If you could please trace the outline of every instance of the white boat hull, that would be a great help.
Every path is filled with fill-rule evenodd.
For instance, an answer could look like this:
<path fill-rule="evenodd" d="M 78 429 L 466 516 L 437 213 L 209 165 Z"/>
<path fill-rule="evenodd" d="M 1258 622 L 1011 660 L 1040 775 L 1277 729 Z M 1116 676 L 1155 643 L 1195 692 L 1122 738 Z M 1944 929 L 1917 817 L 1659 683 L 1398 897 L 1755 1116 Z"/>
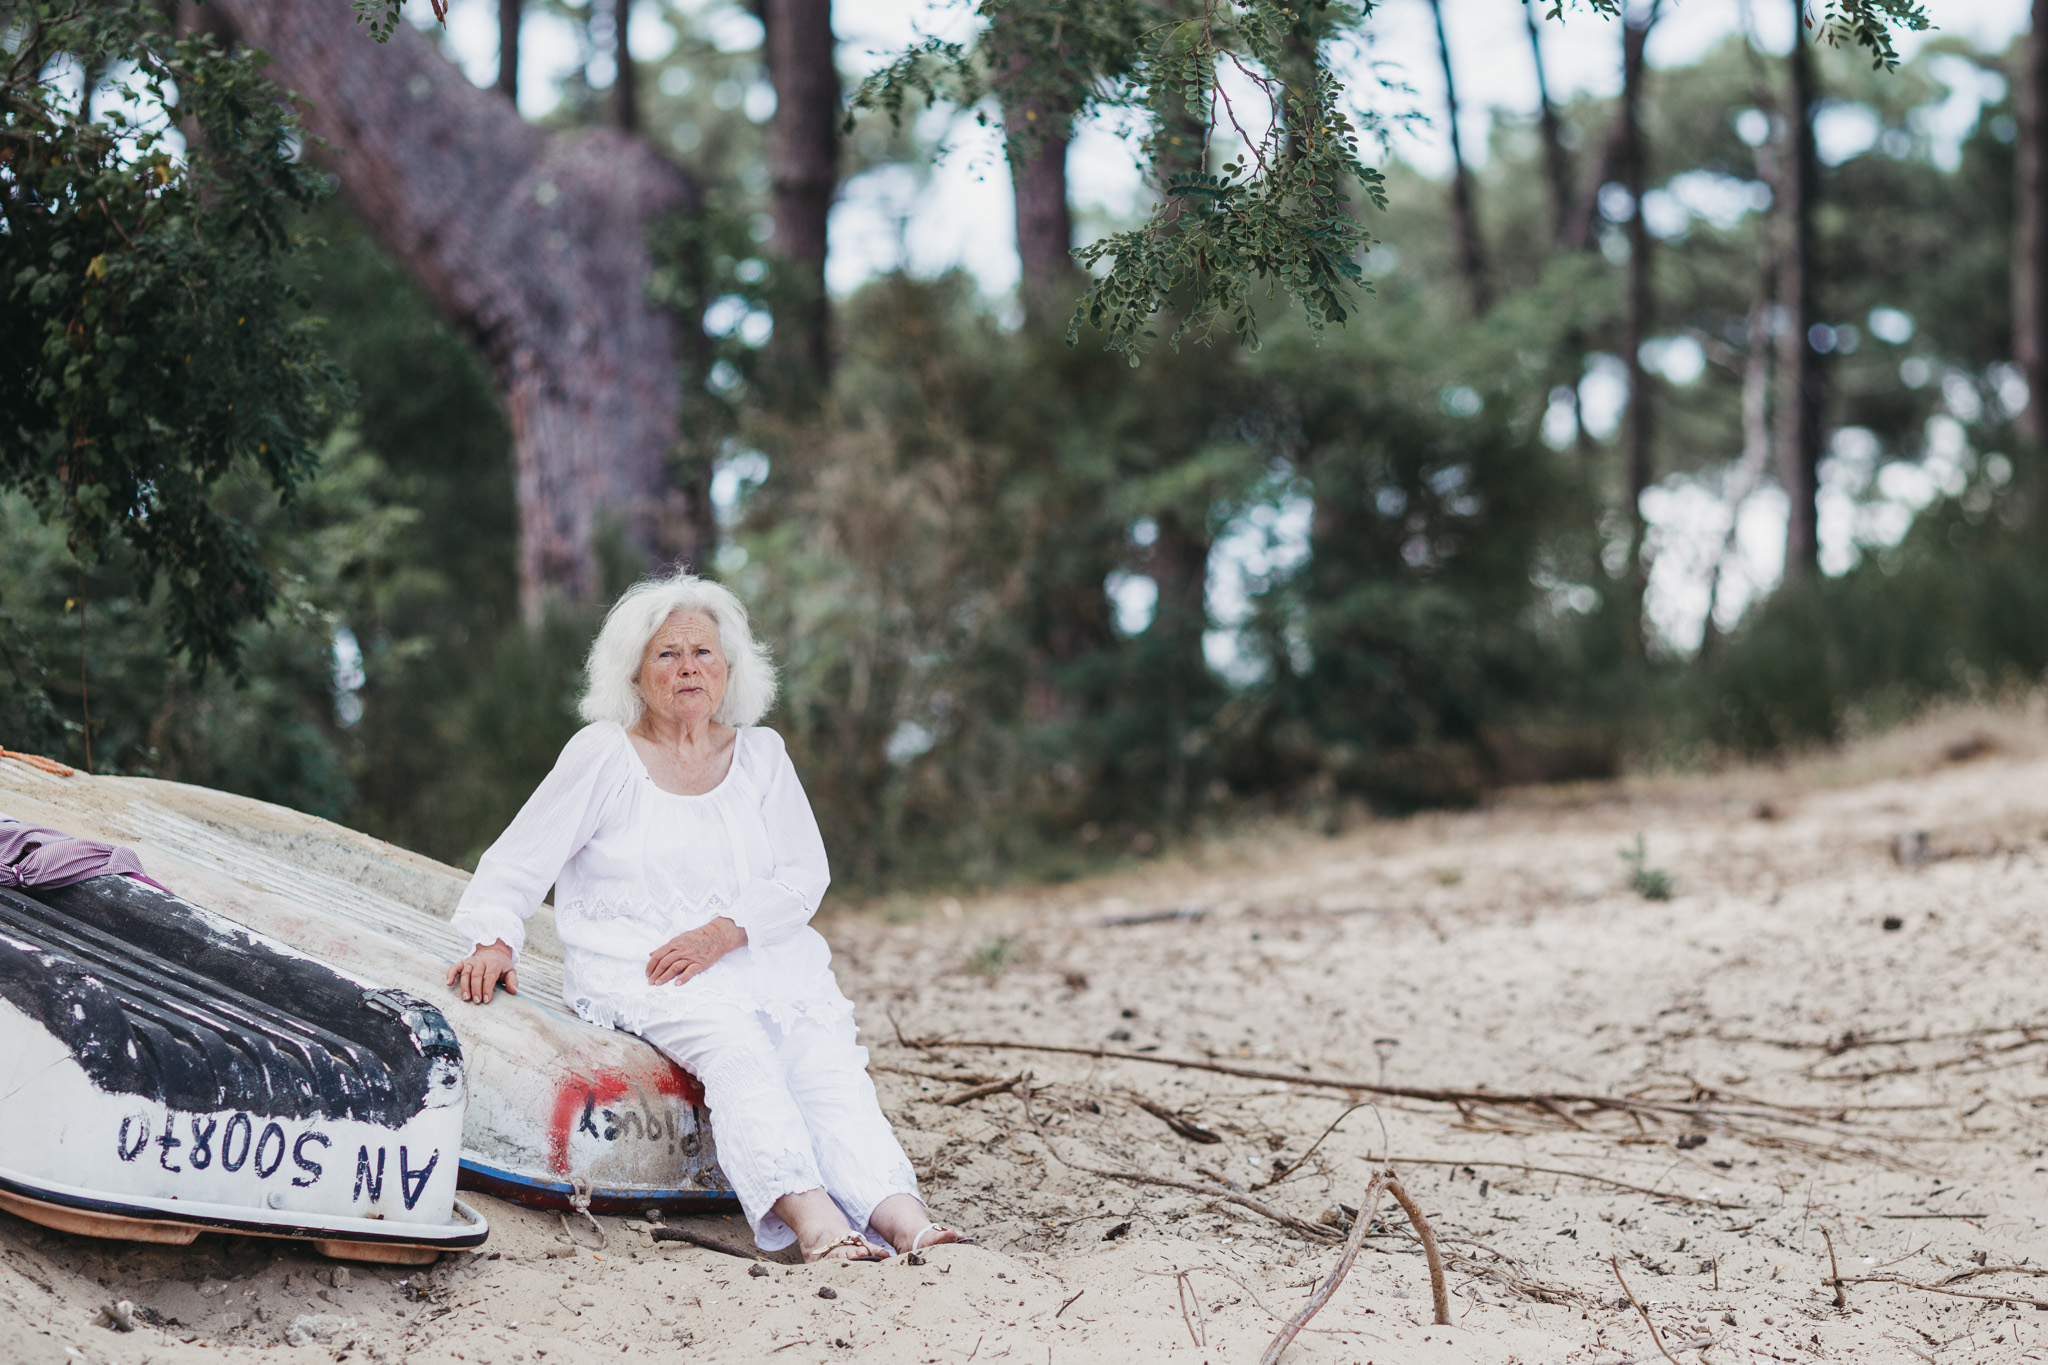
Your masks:
<path fill-rule="evenodd" d="M 445 984 L 446 965 L 469 947 L 446 922 L 468 878 L 463 873 L 339 826 L 268 804 L 180 784 L 133 778 L 62 777 L 0 759 L 0 812 L 134 849 L 153 878 L 222 915 L 323 961 L 439 1004 L 462 1044 L 469 1100 L 460 1143 L 460 1184 L 532 1205 L 619 1212 L 731 1205 L 730 1189 L 718 1169 L 701 1091 L 694 1079 L 641 1039 L 584 1023 L 561 1005 L 561 976 L 545 906 L 535 919 L 520 970 L 521 996 L 500 995 L 487 1007 L 464 1005 Z M 0 1136 L 0 1166 L 9 1149 Z"/>

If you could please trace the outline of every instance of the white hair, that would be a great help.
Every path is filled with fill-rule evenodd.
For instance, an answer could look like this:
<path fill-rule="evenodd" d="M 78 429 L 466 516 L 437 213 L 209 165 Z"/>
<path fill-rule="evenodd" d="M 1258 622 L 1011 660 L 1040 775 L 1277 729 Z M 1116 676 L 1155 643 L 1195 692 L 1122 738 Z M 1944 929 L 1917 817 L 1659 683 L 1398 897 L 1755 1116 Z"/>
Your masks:
<path fill-rule="evenodd" d="M 683 570 L 669 577 L 646 579 L 626 591 L 611 608 L 591 648 L 586 665 L 587 686 L 578 711 L 587 722 L 611 721 L 629 729 L 641 719 L 646 707 L 635 682 L 647 644 L 670 616 L 677 613 L 706 615 L 716 626 L 727 666 L 727 686 L 714 720 L 737 728 L 755 724 L 774 702 L 778 674 L 765 646 L 752 636 L 747 609 L 729 589 Z"/>

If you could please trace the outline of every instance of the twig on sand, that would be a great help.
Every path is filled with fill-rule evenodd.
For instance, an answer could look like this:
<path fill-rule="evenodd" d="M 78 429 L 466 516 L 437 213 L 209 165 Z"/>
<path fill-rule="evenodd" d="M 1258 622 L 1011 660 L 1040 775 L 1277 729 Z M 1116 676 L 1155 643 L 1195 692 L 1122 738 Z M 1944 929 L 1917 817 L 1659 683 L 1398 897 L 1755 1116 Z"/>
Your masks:
<path fill-rule="evenodd" d="M 1628 1300 L 1642 1318 L 1650 1335 L 1653 1344 L 1671 1365 L 1678 1365 L 1676 1358 L 1666 1346 L 1646 1310 L 1628 1285 L 1619 1268 L 1618 1256 L 1610 1255 L 1610 1264 Z"/>
<path fill-rule="evenodd" d="M 1350 1270 L 1363 1244 L 1366 1233 L 1374 1221 L 1385 1186 L 1392 1178 L 1392 1171 L 1382 1170 L 1374 1176 L 1362 1199 L 1349 1236 L 1337 1264 L 1329 1276 L 1311 1295 L 1307 1303 L 1279 1331 L 1260 1358 L 1260 1365 L 1276 1365 L 1293 1340 L 1336 1291 Z"/>
<path fill-rule="evenodd" d="M 755 1253 L 715 1237 L 682 1227 L 664 1226 L 650 1229 L 650 1238 L 656 1242 L 674 1242 L 687 1244 L 743 1259 L 754 1261 L 760 1259 Z"/>
<path fill-rule="evenodd" d="M 1450 1324 L 1449 1304 L 1442 1259 L 1433 1231 L 1418 1205 L 1409 1195 L 1399 1180 L 1389 1172 L 1387 1188 L 1402 1208 L 1422 1244 L 1428 1266 L 1436 1325 Z"/>
<path fill-rule="evenodd" d="M 985 1073 L 962 1071 L 948 1072 L 922 1068 L 906 1067 L 870 1062 L 869 1071 L 904 1075 L 951 1084 L 980 1084 L 995 1081 L 999 1077 Z"/>
<path fill-rule="evenodd" d="M 1217 1061 L 1121 1050 L 996 1039 L 909 1038 L 898 1036 L 907 1048 L 926 1051 L 942 1048 L 994 1050 L 1020 1050 L 1153 1064 L 1253 1079 L 1458 1106 L 1508 1107 L 1532 1110 L 1556 1119 L 1556 1106 L 1581 1106 L 1628 1115 L 1730 1116 L 1815 1125 L 1837 1123 L 1850 1111 L 1886 1112 L 1910 1106 L 1841 1105 L 1799 1106 L 1741 1097 L 1665 1100 L 1574 1092 L 1516 1092 L 1469 1089 L 1392 1086 L 1357 1079 L 1238 1066 Z"/>
<path fill-rule="evenodd" d="M 1397 1158 L 1389 1158 L 1395 1164 L 1459 1167 L 1469 1166 L 1516 1170 L 1528 1173 L 1564 1176 L 1686 1205 L 1732 1211 L 1748 1209 L 1747 1205 L 1691 1196 L 1632 1184 L 1597 1175 L 1574 1170 L 1491 1160 Z"/>
<path fill-rule="evenodd" d="M 1081 1297 L 1086 1292 L 1085 1287 L 1062 1303 L 1061 1307 L 1055 1313 L 1055 1320 L 1059 1317 Z"/>
<path fill-rule="evenodd" d="M 1835 1308 L 1844 1310 L 1848 1308 L 1848 1304 L 1831 1235 L 1827 1228 L 1821 1227 L 1830 1262 L 1830 1278 L 1825 1282 L 1833 1288 Z"/>
<path fill-rule="evenodd" d="M 1138 1171 L 1101 1169 L 1067 1163 L 1072 1169 L 1127 1183 L 1180 1189 L 1237 1205 L 1269 1219 L 1312 1240 L 1328 1243 L 1339 1241 L 1338 1235 L 1327 1228 L 1308 1222 L 1242 1194 L 1214 1184 L 1182 1180 Z"/>
<path fill-rule="evenodd" d="M 997 1079 L 939 1099 L 935 1102 L 941 1106 L 954 1107 L 976 1099 L 984 1098 L 1013 1089 L 1030 1078 L 1032 1073 L 1025 1071 L 1011 1077 Z"/>
<path fill-rule="evenodd" d="M 2002 1303 L 2028 1305 L 2038 1310 L 2048 1311 L 2048 1301 L 2019 1295 L 1973 1292 L 1953 1289 L 1891 1275 L 1868 1275 L 1846 1278 L 1842 1283 L 1888 1283 L 1936 1294 Z"/>
<path fill-rule="evenodd" d="M 1715 1344 L 1718 1339 L 1710 1335 L 1704 1335 L 1676 1345 L 1674 1349 L 1679 1352 L 1700 1351 Z M 1610 1363 L 1610 1365 L 1640 1365 L 1644 1362 L 1656 1359 L 1655 1355 L 1637 1355 Z M 1671 1359 L 1670 1352 L 1665 1352 L 1664 1358 Z"/>
<path fill-rule="evenodd" d="M 1197 1332 L 1196 1321 L 1189 1318 L 1188 1300 L 1191 1296 L 1195 1298 L 1195 1312 L 1197 1320 L 1201 1313 L 1199 1298 L 1193 1290 L 1186 1270 L 1181 1270 L 1175 1275 L 1177 1296 L 1184 1321 L 1190 1332 L 1191 1338 L 1198 1349 L 1206 1348 L 1206 1326 L 1204 1322 L 1201 1331 Z"/>
<path fill-rule="evenodd" d="M 1355 1103 L 1338 1115 L 1302 1156 L 1285 1166 L 1268 1179 L 1253 1186 L 1254 1190 L 1268 1188 L 1285 1179 L 1302 1166 L 1320 1147 L 1342 1122 L 1358 1109 L 1368 1107 L 1372 1102 L 1367 1100 Z"/>
<path fill-rule="evenodd" d="M 1179 1113 L 1127 1089 L 1124 1093 L 1130 1102 L 1161 1120 L 1177 1134 L 1193 1142 L 1204 1144 L 1218 1144 L 1224 1140 L 1221 1136 L 1192 1122 Z"/>

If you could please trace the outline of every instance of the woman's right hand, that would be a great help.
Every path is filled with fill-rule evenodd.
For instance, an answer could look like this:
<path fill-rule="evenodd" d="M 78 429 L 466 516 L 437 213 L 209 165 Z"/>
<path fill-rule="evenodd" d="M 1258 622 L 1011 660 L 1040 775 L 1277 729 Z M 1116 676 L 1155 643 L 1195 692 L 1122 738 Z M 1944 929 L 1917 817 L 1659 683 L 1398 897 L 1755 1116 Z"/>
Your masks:
<path fill-rule="evenodd" d="M 478 949 L 469 956 L 456 963 L 448 971 L 447 984 L 459 987 L 463 1001 L 481 1004 L 489 1002 L 501 978 L 507 992 L 517 995 L 518 991 L 514 952 L 502 939 Z"/>

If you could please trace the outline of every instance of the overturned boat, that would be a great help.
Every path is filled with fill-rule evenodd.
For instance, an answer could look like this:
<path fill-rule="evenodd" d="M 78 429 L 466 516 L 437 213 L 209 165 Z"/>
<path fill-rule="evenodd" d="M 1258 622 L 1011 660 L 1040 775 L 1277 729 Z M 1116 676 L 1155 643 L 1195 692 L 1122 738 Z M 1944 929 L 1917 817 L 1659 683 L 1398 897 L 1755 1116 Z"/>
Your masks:
<path fill-rule="evenodd" d="M 463 1005 L 445 983 L 446 966 L 470 947 L 448 924 L 467 874 L 325 821 L 254 800 L 170 782 L 62 774 L 0 757 L 0 812 L 134 849 L 153 877 L 226 920 L 357 977 L 445 1005 L 445 1019 L 460 1045 L 468 1091 L 460 1142 L 459 1185 L 532 1206 L 618 1213 L 731 1206 L 730 1188 L 719 1171 L 701 1090 L 691 1076 L 637 1036 L 588 1025 L 561 1005 L 561 968 L 546 906 L 531 920 L 518 997 L 500 993 L 489 1006 Z M 0 1135 L 0 1163 L 13 1143 Z"/>
<path fill-rule="evenodd" d="M 414 1264 L 485 1240 L 487 1226 L 455 1197 L 465 1093 L 461 1045 L 439 1011 L 417 997 L 352 977 L 126 873 L 109 873 L 58 886 L 0 888 L 0 1208 L 62 1231 L 182 1244 L 209 1230 L 309 1239 L 326 1255 Z"/>

